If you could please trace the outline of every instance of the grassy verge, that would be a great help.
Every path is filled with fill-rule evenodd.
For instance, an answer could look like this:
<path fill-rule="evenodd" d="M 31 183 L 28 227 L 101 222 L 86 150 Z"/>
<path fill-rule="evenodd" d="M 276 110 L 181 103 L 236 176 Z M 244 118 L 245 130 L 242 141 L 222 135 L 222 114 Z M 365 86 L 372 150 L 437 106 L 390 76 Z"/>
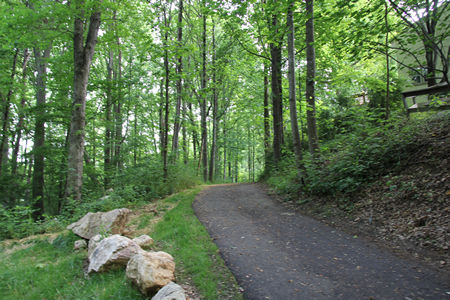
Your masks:
<path fill-rule="evenodd" d="M 181 281 L 188 280 L 192 280 L 199 291 L 205 299 L 242 299 L 242 295 L 239 292 L 239 288 L 233 276 L 224 263 L 219 254 L 218 249 L 211 239 L 206 230 L 196 217 L 192 208 L 192 203 L 196 195 L 201 189 L 194 189 L 168 198 L 166 201 L 170 201 L 179 202 L 179 204 L 165 215 L 163 221 L 158 223 L 152 236 L 155 240 L 158 247 L 173 255 L 177 264 L 177 268 L 182 271 L 177 275 Z"/>
<path fill-rule="evenodd" d="M 124 269 L 101 274 L 95 274 L 86 278 L 83 272 L 83 264 L 87 255 L 85 251 L 79 252 L 72 252 L 73 242 L 78 238 L 71 233 L 65 233 L 60 235 L 52 242 L 43 239 L 31 240 L 32 246 L 11 253 L 4 249 L 0 254 L 0 299 L 107 299 L 143 299 L 140 295 L 124 278 Z"/>
<path fill-rule="evenodd" d="M 0 299 L 145 299 L 125 278 L 125 273 L 124 269 L 85 276 L 83 270 L 87 255 L 86 251 L 73 252 L 73 242 L 79 238 L 69 232 L 64 232 L 54 239 L 42 236 L 38 236 L 25 242 L 0 246 Z M 201 296 L 207 299 L 242 299 L 234 278 L 219 255 L 218 250 L 201 224 L 194 215 L 191 205 L 200 188 L 185 191 L 159 201 L 156 206 L 162 220 L 156 224 L 152 222 L 153 217 L 146 213 L 141 213 L 137 222 L 138 227 L 152 236 L 156 242 L 152 250 L 163 250 L 173 255 L 177 264 L 177 280 L 182 283 L 194 283 Z"/>

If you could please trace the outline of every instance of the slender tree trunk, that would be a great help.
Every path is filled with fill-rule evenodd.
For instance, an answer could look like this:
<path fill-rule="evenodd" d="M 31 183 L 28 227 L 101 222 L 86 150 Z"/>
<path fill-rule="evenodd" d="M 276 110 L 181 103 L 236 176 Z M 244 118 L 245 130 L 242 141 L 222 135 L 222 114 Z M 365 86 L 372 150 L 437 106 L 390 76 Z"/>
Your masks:
<path fill-rule="evenodd" d="M 188 163 L 188 155 L 189 157 L 188 148 L 188 141 L 186 123 L 186 104 L 183 100 L 182 105 L 182 120 L 181 122 L 182 128 L 183 146 L 182 144 L 183 156 L 183 161 L 185 165 Z"/>
<path fill-rule="evenodd" d="M 164 121 L 163 144 L 163 150 L 162 154 L 163 158 L 163 175 L 166 180 L 168 177 L 168 136 L 169 126 L 168 122 L 169 116 L 169 84 L 170 80 L 169 75 L 169 65 L 168 48 L 167 50 L 168 44 L 168 32 L 167 25 L 168 27 L 168 22 L 166 14 L 166 10 L 164 7 L 164 23 L 166 28 L 164 34 L 164 59 L 165 81 L 165 92 Z"/>
<path fill-rule="evenodd" d="M 251 152 L 251 136 L 250 129 L 250 125 L 248 122 L 247 127 L 247 139 L 248 143 L 247 150 L 248 170 L 248 181 L 251 182 L 251 172 L 252 170 L 251 165 L 252 167 L 251 160 L 252 157 Z"/>
<path fill-rule="evenodd" d="M 302 115 L 302 98 L 301 79 L 301 74 L 300 69 L 298 75 L 298 79 L 299 103 L 299 114 L 300 124 L 301 138 L 301 142 L 304 141 L 304 127 Z"/>
<path fill-rule="evenodd" d="M 226 174 L 227 158 L 227 138 L 226 119 L 226 114 L 223 119 L 223 158 L 223 179 L 225 182 L 226 178 Z"/>
<path fill-rule="evenodd" d="M 133 153 L 133 164 L 135 168 L 137 164 L 137 158 L 138 144 L 137 140 L 138 132 L 138 113 L 137 104 L 135 104 L 134 109 L 134 133 L 133 138 L 134 142 Z"/>
<path fill-rule="evenodd" d="M 159 135 L 160 149 L 161 157 L 163 157 L 164 139 L 164 130 L 165 126 L 163 110 L 164 106 L 164 78 L 162 78 L 160 84 L 160 101 L 158 109 L 159 117 Z"/>
<path fill-rule="evenodd" d="M 122 116 L 122 104 L 123 100 L 122 89 L 122 52 L 119 48 L 118 53 L 117 66 L 117 70 L 115 75 L 116 89 L 116 95 L 114 104 L 115 124 L 114 150 L 114 167 L 120 172 L 122 169 L 123 164 L 121 152 L 122 136 L 123 123 Z M 120 42 L 118 37 L 117 42 L 118 47 L 120 47 Z"/>
<path fill-rule="evenodd" d="M 238 155 L 236 155 L 234 162 L 235 179 L 235 181 L 233 182 L 237 183 L 239 179 L 238 174 L 239 176 L 238 161 Z"/>
<path fill-rule="evenodd" d="M 273 145 L 274 161 L 276 165 L 281 160 L 281 149 L 284 142 L 283 123 L 282 94 L 282 76 L 281 71 L 282 49 L 282 40 L 279 36 L 278 23 L 278 19 L 277 14 L 273 14 L 271 27 L 272 27 L 274 37 L 272 38 L 277 42 L 273 42 L 270 44 L 271 62 L 271 73 L 272 101 L 273 127 L 273 136 L 274 134 Z M 277 5 L 277 1 L 273 1 L 274 5 Z"/>
<path fill-rule="evenodd" d="M 182 95 L 182 72 L 183 68 L 182 55 L 179 53 L 177 61 L 177 81 L 176 85 L 177 93 L 177 97 L 174 126 L 173 139 L 172 146 L 173 158 L 175 161 L 178 157 L 179 137 L 180 126 L 181 126 L 180 122 Z M 177 44 L 180 50 L 182 45 L 182 31 L 183 9 L 183 0 L 179 0 L 178 16 L 177 31 L 178 29 L 177 36 Z"/>
<path fill-rule="evenodd" d="M 268 72 L 266 63 L 264 63 L 264 94 L 263 99 L 264 103 L 264 114 L 263 112 L 264 120 L 264 142 L 265 164 L 265 170 L 269 169 L 268 168 L 268 164 L 270 152 L 270 119 L 269 104 L 268 83 Z"/>
<path fill-rule="evenodd" d="M 32 197 L 34 201 L 33 206 L 34 211 L 32 216 L 35 220 L 40 218 L 44 212 L 44 163 L 45 127 L 46 111 L 45 107 L 46 103 L 46 87 L 47 65 L 47 61 L 50 55 L 50 48 L 46 49 L 41 54 L 41 50 L 34 48 L 34 54 L 37 72 L 36 81 L 36 118 L 33 150 L 34 162 L 32 184 Z"/>
<path fill-rule="evenodd" d="M 90 68 L 95 47 L 99 28 L 101 20 L 101 15 L 100 11 L 94 10 L 90 18 L 86 40 L 84 43 L 84 12 L 82 7 L 83 1 L 79 0 L 75 2 L 76 14 L 74 22 L 74 33 L 73 37 L 74 53 L 74 73 L 72 113 L 69 139 L 68 162 L 68 170 L 66 192 L 66 198 L 72 198 L 77 201 L 81 201 L 81 195 L 83 168 L 83 161 L 85 137 L 85 116 L 87 87 Z"/>
<path fill-rule="evenodd" d="M 7 94 L 5 99 L 2 99 L 2 102 L 4 102 L 2 122 L 2 135 L 0 143 L 0 175 L 2 174 L 2 170 L 7 160 L 8 152 L 9 123 L 9 119 L 11 100 L 14 90 L 14 80 L 16 72 L 16 68 L 17 58 L 19 53 L 19 49 L 17 48 L 14 53 L 11 71 L 10 80 L 10 86 Z M 4 98 L 1 94 L 0 98 Z"/>
<path fill-rule="evenodd" d="M 18 156 L 20 145 L 24 123 L 24 116 L 25 116 L 24 112 L 26 101 L 26 87 L 25 89 L 26 81 L 26 74 L 27 66 L 30 56 L 30 52 L 26 48 L 23 55 L 22 72 L 21 103 L 20 101 L 19 120 L 17 124 L 16 135 L 15 133 L 16 138 L 13 151 L 11 163 L 11 172 L 13 176 L 17 174 L 17 164 Z"/>
<path fill-rule="evenodd" d="M 192 104 L 190 103 L 188 103 L 189 115 L 189 117 L 192 129 L 193 148 L 193 155 L 194 163 L 197 159 L 198 140 L 198 136 L 196 128 L 197 128 L 196 122 L 194 121 L 193 116 Z"/>
<path fill-rule="evenodd" d="M 109 55 L 107 63 L 107 90 L 105 112 L 106 125 L 105 126 L 105 134 L 104 157 L 104 183 L 105 189 L 108 189 L 110 184 L 111 178 L 112 168 L 111 163 L 112 145 L 113 147 L 112 138 L 112 132 L 111 128 L 112 124 L 112 119 L 111 112 L 113 100 L 112 91 L 113 80 L 112 76 L 113 68 L 113 52 L 109 50 Z"/>
<path fill-rule="evenodd" d="M 203 173 L 203 178 L 205 182 L 208 180 L 208 168 L 207 163 L 208 165 L 207 150 L 207 125 L 206 120 L 207 116 L 206 107 L 206 50 L 206 21 L 207 17 L 205 12 L 203 12 L 203 22 L 202 45 L 202 65 L 201 88 L 201 108 L 200 106 L 201 112 L 201 157 Z M 206 7 L 206 2 L 207 1 L 203 0 L 203 6 Z"/>
<path fill-rule="evenodd" d="M 289 64 L 288 68 L 289 86 L 289 93 L 290 115 L 290 119 L 292 135 L 294 152 L 296 157 L 297 168 L 300 169 L 302 158 L 302 151 L 301 147 L 299 131 L 298 126 L 297 111 L 296 98 L 295 67 L 295 56 L 294 52 L 295 48 L 294 39 L 294 32 L 293 15 L 294 1 L 291 1 L 289 5 L 287 15 L 288 37 L 288 58 Z"/>
<path fill-rule="evenodd" d="M 306 0 L 306 12 L 308 16 L 308 19 L 306 23 L 306 53 L 307 65 L 306 88 L 307 112 L 308 135 L 310 152 L 315 156 L 319 153 L 319 147 L 317 131 L 316 119 L 315 96 L 315 74 L 316 70 L 314 36 L 314 0 Z"/>
<path fill-rule="evenodd" d="M 210 160 L 209 171 L 209 180 L 212 182 L 214 178 L 215 168 L 216 163 L 217 141 L 217 122 L 218 100 L 216 83 L 216 57 L 215 34 L 215 27 L 213 22 L 212 34 L 213 42 L 212 40 L 213 52 L 213 81 L 213 104 L 212 102 L 213 108 L 213 128 L 211 146 Z"/>
<path fill-rule="evenodd" d="M 386 70 L 386 86 L 385 105 L 385 119 L 387 120 L 389 119 L 390 111 L 390 71 L 389 50 L 389 36 L 388 9 L 388 4 L 385 0 L 384 4 L 385 6 L 385 17 L 384 15 L 385 23 L 386 34 L 385 37 L 385 48 Z"/>

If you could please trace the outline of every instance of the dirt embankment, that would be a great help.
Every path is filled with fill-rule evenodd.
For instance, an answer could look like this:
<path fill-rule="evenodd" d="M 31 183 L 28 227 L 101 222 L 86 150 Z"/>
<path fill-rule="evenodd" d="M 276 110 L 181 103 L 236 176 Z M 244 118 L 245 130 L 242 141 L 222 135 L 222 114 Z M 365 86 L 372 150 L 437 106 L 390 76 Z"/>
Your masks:
<path fill-rule="evenodd" d="M 349 198 L 340 197 L 316 198 L 302 205 L 293 207 L 300 210 L 304 213 L 350 233 L 371 240 L 395 250 L 398 254 L 410 257 L 412 256 L 419 260 L 450 273 L 450 157 L 450 127 L 447 121 L 447 125 L 430 123 L 426 131 L 416 137 L 416 141 L 409 154 L 407 159 L 398 166 L 393 166 L 392 170 L 386 170 L 386 174 L 375 181 L 367 184 L 356 194 Z"/>

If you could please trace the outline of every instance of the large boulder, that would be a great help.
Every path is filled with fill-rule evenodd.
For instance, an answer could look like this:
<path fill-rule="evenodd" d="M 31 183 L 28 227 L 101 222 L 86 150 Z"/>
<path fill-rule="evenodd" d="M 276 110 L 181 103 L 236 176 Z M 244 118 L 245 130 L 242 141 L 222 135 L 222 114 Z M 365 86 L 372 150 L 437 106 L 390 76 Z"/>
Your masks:
<path fill-rule="evenodd" d="M 153 297 L 152 296 L 151 300 L 186 300 L 187 298 L 185 292 L 183 288 L 177 284 L 171 282 L 159 290 L 157 294 Z"/>
<path fill-rule="evenodd" d="M 95 272 L 102 272 L 118 266 L 125 266 L 128 262 L 132 256 L 143 250 L 135 242 L 128 238 L 118 235 L 114 235 L 104 239 L 100 241 L 95 249 L 89 256 L 89 260 L 88 273 Z"/>
<path fill-rule="evenodd" d="M 133 241 L 137 243 L 139 246 L 143 248 L 151 246 L 153 244 L 153 240 L 150 236 L 146 235 L 141 235 L 141 236 L 134 238 Z"/>
<path fill-rule="evenodd" d="M 121 208 L 106 212 L 88 213 L 78 221 L 67 226 L 67 229 L 71 230 L 77 235 L 85 239 L 90 239 L 94 236 L 98 234 L 103 232 L 107 232 L 111 234 L 122 234 L 125 228 L 125 226 L 128 220 L 128 216 L 131 210 L 125 208 Z"/>
<path fill-rule="evenodd" d="M 170 254 L 163 252 L 151 252 L 141 251 L 132 257 L 127 264 L 126 275 L 139 289 L 143 294 L 148 295 L 153 293 L 162 287 L 174 280 L 175 263 L 172 256 Z"/>

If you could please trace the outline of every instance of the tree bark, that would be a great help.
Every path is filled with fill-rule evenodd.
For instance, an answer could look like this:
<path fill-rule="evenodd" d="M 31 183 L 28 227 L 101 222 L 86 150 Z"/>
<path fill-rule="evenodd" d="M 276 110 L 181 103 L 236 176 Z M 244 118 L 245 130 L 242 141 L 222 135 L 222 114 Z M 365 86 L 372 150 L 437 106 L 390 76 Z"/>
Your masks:
<path fill-rule="evenodd" d="M 225 182 L 226 178 L 227 154 L 227 138 L 226 119 L 226 114 L 223 119 L 223 179 Z"/>
<path fill-rule="evenodd" d="M 271 73 L 272 103 L 273 125 L 273 154 L 275 165 L 281 160 L 281 149 L 284 142 L 283 123 L 282 94 L 282 76 L 281 72 L 282 46 L 282 41 L 279 36 L 278 23 L 278 18 L 275 12 L 272 16 L 272 22 L 271 26 L 273 31 L 273 40 L 276 40 L 270 44 L 271 62 Z M 273 1 L 273 5 L 277 5 L 277 1 Z"/>
<path fill-rule="evenodd" d="M 287 16 L 288 38 L 288 60 L 289 64 L 288 68 L 289 86 L 289 93 L 290 115 L 290 119 L 294 151 L 296 159 L 297 168 L 300 169 L 302 162 L 302 151 L 301 147 L 299 131 L 298 126 L 297 111 L 296 98 L 295 67 L 295 56 L 294 52 L 295 48 L 294 41 L 294 32 L 293 15 L 294 1 L 291 1 L 288 8 Z"/>
<path fill-rule="evenodd" d="M 113 142 L 112 141 L 112 128 L 111 130 L 112 122 L 112 118 L 111 113 L 113 100 L 112 91 L 113 80 L 112 76 L 113 68 L 113 53 L 110 49 L 107 62 L 107 79 L 106 77 L 107 85 L 106 95 L 105 116 L 106 121 L 105 128 L 105 134 L 104 157 L 104 183 L 105 189 L 108 189 L 110 184 L 112 174 L 111 158 Z"/>
<path fill-rule="evenodd" d="M 24 119 L 25 115 L 24 112 L 26 101 L 26 93 L 25 89 L 26 79 L 26 74 L 27 66 L 30 56 L 30 52 L 26 48 L 23 53 L 22 74 L 21 100 L 20 105 L 19 118 L 15 135 L 16 139 L 14 145 L 11 163 L 11 172 L 13 176 L 17 174 L 17 164 L 18 156 L 20 145 L 24 123 Z"/>
<path fill-rule="evenodd" d="M 308 135 L 310 152 L 315 156 L 319 153 L 319 147 L 317 131 L 316 119 L 315 96 L 315 74 L 316 70 L 314 36 L 314 0 L 306 0 L 306 12 L 308 16 L 308 19 L 306 23 L 306 53 L 307 65 L 306 88 L 307 112 L 307 117 Z"/>
<path fill-rule="evenodd" d="M 214 181 L 215 166 L 216 162 L 217 142 L 217 122 L 218 100 L 216 83 L 216 56 L 215 33 L 215 26 L 213 22 L 212 32 L 212 36 L 213 56 L 212 58 L 213 70 L 212 78 L 213 76 L 213 101 L 212 105 L 213 111 L 213 128 L 211 146 L 210 158 L 209 173 L 209 181 Z"/>
<path fill-rule="evenodd" d="M 202 44 L 202 64 L 201 87 L 201 107 L 200 105 L 201 113 L 201 157 L 203 173 L 203 180 L 206 182 L 208 179 L 208 168 L 207 163 L 208 165 L 207 150 L 207 125 L 206 120 L 207 116 L 206 105 L 206 21 L 207 17 L 205 12 L 203 12 L 203 21 Z M 203 0 L 203 7 L 206 7 L 206 2 L 207 1 Z"/>
<path fill-rule="evenodd" d="M 386 1 L 384 1 L 385 9 L 385 14 L 384 16 L 386 33 L 385 36 L 385 48 L 386 70 L 386 84 L 385 105 L 385 119 L 387 120 L 389 119 L 390 111 L 390 71 L 389 50 L 389 36 L 388 9 L 388 5 Z"/>
<path fill-rule="evenodd" d="M 45 127 L 46 111 L 45 107 L 46 103 L 46 87 L 47 65 L 47 61 L 50 55 L 50 48 L 46 49 L 41 54 L 41 50 L 34 48 L 34 54 L 37 74 L 36 77 L 36 117 L 33 152 L 34 160 L 32 184 L 32 197 L 34 201 L 33 204 L 33 217 L 35 220 L 41 218 L 44 212 L 44 163 Z"/>
<path fill-rule="evenodd" d="M 87 87 L 91 63 L 94 52 L 101 20 L 101 14 L 99 10 L 95 10 L 91 15 L 86 39 L 84 42 L 84 12 L 82 7 L 83 1 L 75 1 L 76 14 L 74 22 L 74 33 L 73 37 L 74 53 L 74 73 L 72 113 L 70 129 L 68 157 L 68 170 L 66 192 L 65 194 L 66 198 L 71 198 L 77 201 L 81 201 L 81 194 L 83 170 L 83 161 L 85 137 L 85 115 Z"/>
<path fill-rule="evenodd" d="M 164 179 L 168 179 L 168 136 L 169 126 L 168 122 L 169 116 L 169 84 L 170 80 L 169 76 L 170 76 L 168 52 L 168 23 L 165 6 L 163 10 L 164 14 L 164 22 L 165 28 L 163 46 L 164 44 L 164 59 L 165 81 L 165 93 L 164 100 L 165 98 L 164 113 L 164 120 L 163 143 L 162 156 L 163 158 L 163 173 Z"/>
<path fill-rule="evenodd" d="M 19 49 L 17 48 L 14 52 L 12 65 L 10 79 L 10 86 L 6 98 L 2 99 L 2 102 L 4 102 L 3 110 L 2 123 L 2 137 L 0 143 L 0 175 L 2 174 L 2 170 L 7 160 L 8 152 L 9 123 L 9 119 L 11 99 L 14 91 L 14 80 L 16 72 L 16 66 Z M 4 98 L 1 94 L 0 98 Z"/>
<path fill-rule="evenodd" d="M 179 133 L 181 125 L 180 118 L 181 113 L 182 93 L 182 84 L 183 64 L 182 55 L 179 53 L 177 61 L 177 81 L 176 85 L 177 93 L 177 99 L 175 111 L 175 118 L 174 125 L 172 146 L 173 158 L 175 161 L 178 157 L 179 139 Z M 178 51 L 180 51 L 182 47 L 182 31 L 183 9 L 183 0 L 179 0 L 178 14 L 177 33 L 177 39 Z"/>
<path fill-rule="evenodd" d="M 123 161 L 121 152 L 123 123 L 122 116 L 122 104 L 123 100 L 122 89 L 122 52 L 119 48 L 118 52 L 117 63 L 117 71 L 113 72 L 115 80 L 114 81 L 116 84 L 116 95 L 114 103 L 115 126 L 114 135 L 115 133 L 114 142 L 114 167 L 120 172 L 123 166 Z M 118 47 L 120 47 L 120 42 L 118 37 L 117 42 Z"/>
<path fill-rule="evenodd" d="M 269 105 L 268 84 L 268 72 L 266 63 L 264 63 L 264 94 L 263 98 L 264 110 L 263 114 L 264 120 L 264 142 L 265 164 L 265 170 L 269 169 L 268 168 L 268 164 L 270 151 L 270 118 Z"/>

